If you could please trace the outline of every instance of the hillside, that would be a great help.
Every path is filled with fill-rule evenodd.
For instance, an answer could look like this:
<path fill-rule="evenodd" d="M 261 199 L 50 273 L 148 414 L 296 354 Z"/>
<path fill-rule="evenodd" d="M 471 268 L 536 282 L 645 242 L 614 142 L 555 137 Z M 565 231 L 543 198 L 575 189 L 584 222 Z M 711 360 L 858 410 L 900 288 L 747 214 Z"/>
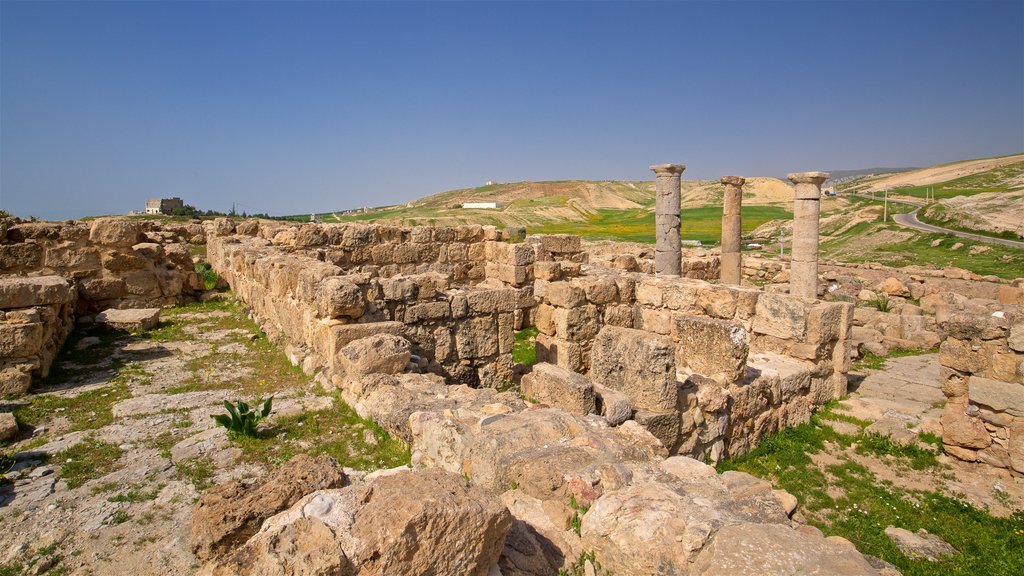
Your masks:
<path fill-rule="evenodd" d="M 848 182 L 840 190 L 866 192 L 890 190 L 896 190 L 903 194 L 919 197 L 924 197 L 923 191 L 915 190 L 919 187 L 932 186 L 946 191 L 948 196 L 1001 191 L 993 188 L 1012 189 L 1024 186 L 1024 153 L 1008 156 L 960 161 L 922 168 L 899 173 L 865 177 Z"/>

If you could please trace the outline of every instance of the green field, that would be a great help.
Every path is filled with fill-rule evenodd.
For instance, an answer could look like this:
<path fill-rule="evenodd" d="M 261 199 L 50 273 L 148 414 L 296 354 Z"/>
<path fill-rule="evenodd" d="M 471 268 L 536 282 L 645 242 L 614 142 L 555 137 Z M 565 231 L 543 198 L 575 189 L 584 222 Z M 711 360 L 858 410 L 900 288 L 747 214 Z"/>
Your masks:
<path fill-rule="evenodd" d="M 627 210 L 602 210 L 582 222 L 554 223 L 528 228 L 528 233 L 551 234 L 573 234 L 589 239 L 601 239 L 653 243 L 655 239 L 655 214 L 645 209 Z M 681 211 L 681 235 L 684 240 L 697 240 L 705 244 L 718 243 L 721 237 L 722 206 L 706 206 L 697 208 L 688 208 Z M 750 206 L 743 208 L 743 232 L 747 233 L 769 220 L 791 219 L 792 213 L 779 206 Z"/>

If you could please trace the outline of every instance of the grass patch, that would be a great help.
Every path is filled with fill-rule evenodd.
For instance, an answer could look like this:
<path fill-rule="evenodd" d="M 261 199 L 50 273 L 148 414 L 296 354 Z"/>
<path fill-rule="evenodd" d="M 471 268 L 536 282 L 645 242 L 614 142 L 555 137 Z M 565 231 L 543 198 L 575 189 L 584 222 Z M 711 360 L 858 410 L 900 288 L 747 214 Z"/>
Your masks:
<path fill-rule="evenodd" d="M 1000 232 L 967 226 L 946 216 L 948 213 L 945 206 L 940 204 L 932 204 L 918 213 L 918 220 L 924 223 L 959 231 L 988 237 L 1020 241 L 1022 238 L 1021 234 L 1016 231 L 1004 230 Z M 980 220 L 980 217 L 974 216 L 973 220 Z M 968 213 L 963 217 L 972 218 Z"/>
<path fill-rule="evenodd" d="M 269 430 L 263 431 L 255 437 L 240 437 L 236 439 L 247 460 L 262 463 L 272 468 L 277 467 L 298 453 L 306 453 L 314 456 L 323 454 L 334 457 L 341 465 L 363 470 L 398 467 L 410 462 L 410 448 L 399 439 L 392 438 L 378 425 L 361 417 L 341 399 L 340 394 L 335 394 L 333 406 L 326 409 L 277 418 Z"/>
<path fill-rule="evenodd" d="M 929 189 L 933 190 L 935 199 L 942 199 L 960 196 L 969 196 L 989 192 L 1004 192 L 1011 189 L 1008 182 L 1024 174 L 1024 162 L 1017 162 L 986 171 L 969 175 L 935 184 L 919 186 L 900 188 L 891 191 L 891 193 L 918 198 L 925 198 Z"/>
<path fill-rule="evenodd" d="M 530 366 L 536 363 L 536 338 L 540 331 L 535 327 L 529 327 L 522 330 L 516 331 L 514 335 L 513 361 L 518 364 Z"/>
<path fill-rule="evenodd" d="M 164 485 L 160 485 L 148 491 L 146 491 L 135 485 L 126 492 L 122 492 L 108 498 L 108 502 L 117 503 L 125 502 L 128 503 L 135 503 L 155 500 Z"/>
<path fill-rule="evenodd" d="M 81 442 L 53 455 L 52 460 L 60 464 L 61 468 L 58 476 L 66 480 L 69 488 L 73 489 L 78 487 L 90 480 L 101 477 L 115 470 L 117 462 L 121 455 L 121 451 L 118 446 L 89 436 Z"/>
<path fill-rule="evenodd" d="M 98 429 L 109 424 L 113 421 L 112 407 L 117 402 L 132 396 L 126 383 L 118 383 L 91 390 L 72 396 L 68 395 L 46 394 L 27 396 L 28 403 L 14 408 L 14 415 L 20 427 L 37 427 L 57 417 L 65 417 L 70 423 L 70 431 Z"/>
<path fill-rule="evenodd" d="M 887 360 L 895 358 L 922 355 L 937 352 L 937 349 L 913 349 L 895 348 L 890 350 L 888 355 L 880 356 L 868 351 L 864 351 L 860 359 L 852 363 L 851 367 L 851 371 L 861 372 L 865 370 L 882 370 L 886 365 Z"/>
<path fill-rule="evenodd" d="M 190 481 L 197 490 L 202 491 L 212 486 L 212 480 L 215 470 L 213 463 L 209 458 L 190 458 L 177 463 L 175 465 L 177 471 L 180 476 Z"/>
<path fill-rule="evenodd" d="M 572 234 L 591 239 L 605 239 L 649 243 L 653 243 L 655 239 L 655 214 L 649 209 L 607 210 L 601 209 L 583 221 L 550 223 L 528 228 L 529 233 L 558 234 Z M 715 244 L 721 241 L 722 205 L 682 209 L 681 214 L 681 237 L 685 240 L 696 240 L 706 244 Z M 760 205 L 743 207 L 742 229 L 745 234 L 770 220 L 786 220 L 792 218 L 792 213 L 779 206 Z"/>
<path fill-rule="evenodd" d="M 862 434 L 855 437 L 839 435 L 821 420 L 836 417 L 833 404 L 813 417 L 809 423 L 785 430 L 765 440 L 748 454 L 719 464 L 718 471 L 739 470 L 767 479 L 796 496 L 809 523 L 816 526 L 828 535 L 840 535 L 852 541 L 861 552 L 881 558 L 895 565 L 906 575 L 1017 575 L 1024 562 L 1024 513 L 1019 511 L 1009 518 L 996 518 L 961 501 L 938 493 L 903 489 L 877 478 L 869 469 L 844 456 L 841 463 L 820 468 L 813 463 L 810 455 L 856 442 L 858 452 L 889 456 L 899 465 L 928 467 L 935 456 L 919 447 L 906 448 Z M 949 542 L 961 552 L 936 563 L 906 558 L 885 535 L 884 530 L 889 524 L 913 531 L 923 528 Z"/>

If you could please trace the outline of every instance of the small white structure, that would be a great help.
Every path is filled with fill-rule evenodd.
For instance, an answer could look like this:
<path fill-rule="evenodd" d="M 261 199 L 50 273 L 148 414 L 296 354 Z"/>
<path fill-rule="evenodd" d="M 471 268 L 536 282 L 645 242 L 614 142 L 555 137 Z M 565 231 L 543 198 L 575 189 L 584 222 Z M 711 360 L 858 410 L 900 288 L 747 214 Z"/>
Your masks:
<path fill-rule="evenodd" d="M 462 204 L 462 209 L 495 209 L 499 208 L 499 203 L 495 202 L 467 202 Z"/>

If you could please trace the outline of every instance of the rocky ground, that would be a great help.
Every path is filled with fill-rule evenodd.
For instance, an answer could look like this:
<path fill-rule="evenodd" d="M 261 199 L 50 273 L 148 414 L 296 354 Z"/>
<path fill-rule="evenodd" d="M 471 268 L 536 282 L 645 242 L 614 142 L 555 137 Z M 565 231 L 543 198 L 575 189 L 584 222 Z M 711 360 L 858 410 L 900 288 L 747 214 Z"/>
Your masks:
<path fill-rule="evenodd" d="M 408 448 L 353 412 L 334 394 L 329 394 L 288 363 L 283 352 L 269 342 L 234 300 L 216 300 L 164 310 L 159 325 L 136 333 L 79 328 L 69 340 L 44 388 L 25 398 L 5 401 L 17 416 L 22 435 L 3 448 L 4 481 L 0 486 L 0 574 L 193 574 L 200 567 L 190 543 L 190 524 L 202 491 L 223 481 L 260 479 L 296 454 L 328 455 L 339 461 L 358 492 L 363 471 L 399 467 L 409 462 Z M 989 467 L 961 462 L 929 451 L 927 441 L 944 399 L 938 386 L 936 355 L 889 359 L 885 368 L 853 374 L 850 397 L 809 424 L 784 433 L 764 449 L 725 465 L 765 477 L 800 498 L 795 518 L 852 540 L 863 551 L 898 562 L 894 533 L 906 539 L 933 538 L 913 532 L 923 526 L 938 529 L 911 514 L 921 508 L 938 523 L 964 521 L 942 536 L 961 547 L 957 534 L 992 530 L 1008 532 L 999 519 L 1024 508 L 1024 484 Z M 274 412 L 257 439 L 232 440 L 209 416 L 223 412 L 224 400 L 254 400 L 274 396 Z M 937 496 L 972 506 L 948 515 L 931 502 Z M 912 573 L 941 573 L 943 565 L 921 572 L 922 561 L 909 564 Z M 1020 545 L 1011 528 L 1008 538 Z M 996 563 L 991 573 L 1004 573 Z"/>
<path fill-rule="evenodd" d="M 189 547 L 189 528 L 193 507 L 203 489 L 226 480 L 254 478 L 299 452 L 333 455 L 356 478 L 358 469 L 390 468 L 409 461 L 406 446 L 387 438 L 381 429 L 360 418 L 288 363 L 282 351 L 271 345 L 233 300 L 216 301 L 163 310 L 163 319 L 157 327 L 136 333 L 80 329 L 73 333 L 44 388 L 25 398 L 10 400 L 21 429 L 21 436 L 3 449 L 3 482 L 0 486 L 0 574 L 189 574 L 195 570 L 195 559 Z M 262 399 L 274 395 L 273 416 L 261 427 L 262 437 L 235 443 L 209 416 L 224 412 L 223 401 Z"/>

